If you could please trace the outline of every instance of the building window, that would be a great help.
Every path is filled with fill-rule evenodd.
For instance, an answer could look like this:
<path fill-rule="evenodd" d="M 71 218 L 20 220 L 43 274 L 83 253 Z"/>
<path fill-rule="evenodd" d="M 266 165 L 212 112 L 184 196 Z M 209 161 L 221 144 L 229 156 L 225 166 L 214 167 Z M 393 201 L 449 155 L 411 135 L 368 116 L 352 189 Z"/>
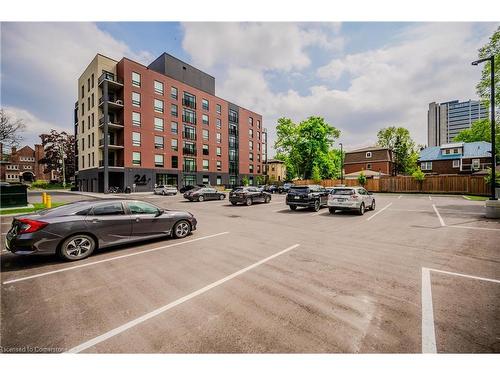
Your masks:
<path fill-rule="evenodd" d="M 132 132 L 132 145 L 135 146 L 141 146 L 141 134 L 137 132 Z"/>
<path fill-rule="evenodd" d="M 155 144 L 155 149 L 163 149 L 164 147 L 164 138 L 161 136 L 155 136 L 154 140 Z"/>
<path fill-rule="evenodd" d="M 253 141 L 249 141 L 249 150 L 253 150 Z"/>
<path fill-rule="evenodd" d="M 82 151 L 84 151 L 85 147 L 85 138 L 82 138 Z"/>
<path fill-rule="evenodd" d="M 261 173 L 261 167 L 259 163 L 257 166 L 257 173 Z"/>
<path fill-rule="evenodd" d="M 94 108 L 95 104 L 95 100 L 94 93 L 92 93 L 91 98 L 92 108 Z"/>
<path fill-rule="evenodd" d="M 253 161 L 253 153 L 249 153 L 249 160 L 252 161 Z"/>
<path fill-rule="evenodd" d="M 178 98 L 178 92 L 177 88 L 173 87 L 171 87 L 171 98 L 177 100 Z"/>
<path fill-rule="evenodd" d="M 94 74 L 92 74 L 91 77 L 91 87 L 94 88 Z"/>
<path fill-rule="evenodd" d="M 93 151 L 92 154 L 92 166 L 95 166 L 95 155 Z"/>
<path fill-rule="evenodd" d="M 453 160 L 453 168 L 459 168 L 460 166 L 460 160 Z"/>
<path fill-rule="evenodd" d="M 217 156 L 221 156 L 221 147 L 217 147 L 216 150 L 216 154 Z"/>
<path fill-rule="evenodd" d="M 366 158 L 371 158 L 372 156 L 372 152 L 366 152 L 366 156 L 365 154 Z"/>
<path fill-rule="evenodd" d="M 138 107 L 140 107 L 141 103 L 141 97 L 140 93 L 132 92 L 132 105 Z"/>
<path fill-rule="evenodd" d="M 159 118 L 155 117 L 154 120 L 154 130 L 159 131 L 164 131 L 164 122 L 163 118 Z"/>
<path fill-rule="evenodd" d="M 476 170 L 480 169 L 480 159 L 472 159 L 472 169 Z"/>
<path fill-rule="evenodd" d="M 96 126 L 95 125 L 95 117 L 93 112 L 91 115 L 92 123 L 92 127 Z"/>
<path fill-rule="evenodd" d="M 134 152 L 132 153 L 133 161 L 133 165 L 141 165 L 141 153 L 139 152 Z"/>
<path fill-rule="evenodd" d="M 196 124 L 196 114 L 195 112 L 185 108 L 183 108 L 183 121 L 190 124 Z"/>
<path fill-rule="evenodd" d="M 163 83 L 155 80 L 154 83 L 154 89 L 155 93 L 162 95 L 164 94 L 164 87 Z"/>
<path fill-rule="evenodd" d="M 257 139 L 260 140 L 261 138 L 260 133 L 261 132 L 257 131 Z"/>
<path fill-rule="evenodd" d="M 154 99 L 154 109 L 156 112 L 163 113 L 164 109 L 163 104 L 164 104 L 162 100 L 156 99 Z"/>
<path fill-rule="evenodd" d="M 171 139 L 171 147 L 172 151 L 178 151 L 178 140 L 176 139 Z"/>
<path fill-rule="evenodd" d="M 81 114 L 83 117 L 84 113 L 84 109 L 85 111 L 84 104 L 86 103 L 82 102 L 81 107 Z"/>
<path fill-rule="evenodd" d="M 203 170 L 209 170 L 209 160 L 205 159 L 203 159 L 202 166 L 203 166 Z"/>
<path fill-rule="evenodd" d="M 249 173 L 253 173 L 254 169 L 254 168 L 253 164 L 250 164 L 249 167 Z"/>
<path fill-rule="evenodd" d="M 92 133 L 92 138 L 91 136 L 92 142 L 92 147 L 96 146 L 95 145 L 95 139 L 94 134 L 96 133 Z"/>
<path fill-rule="evenodd" d="M 171 104 L 171 115 L 175 117 L 179 116 L 178 115 L 178 108 L 176 104 Z"/>
<path fill-rule="evenodd" d="M 155 167 L 163 167 L 164 165 L 164 155 L 155 155 Z"/>
<path fill-rule="evenodd" d="M 209 125 L 209 119 L 208 115 L 204 114 L 203 113 L 202 118 L 203 125 Z"/>
<path fill-rule="evenodd" d="M 260 162 L 261 160 L 260 154 L 257 154 L 257 161 Z"/>
<path fill-rule="evenodd" d="M 178 156 L 171 156 L 171 167 L 174 168 L 178 168 Z"/>
<path fill-rule="evenodd" d="M 221 133 L 217 133 L 216 136 L 216 140 L 219 145 L 222 141 L 221 138 Z"/>
<path fill-rule="evenodd" d="M 85 168 L 85 158 L 83 154 L 81 158 L 82 164 L 82 168 Z"/>
<path fill-rule="evenodd" d="M 217 114 L 221 114 L 221 106 L 220 104 L 216 104 L 216 110 Z"/>
<path fill-rule="evenodd" d="M 222 177 L 220 176 L 216 176 L 216 185 L 222 185 Z"/>
<path fill-rule="evenodd" d="M 221 129 L 221 119 L 217 118 L 216 121 L 216 127 L 217 129 Z"/>
<path fill-rule="evenodd" d="M 83 84 L 81 87 L 81 98 L 84 98 L 85 95 L 84 86 Z"/>
<path fill-rule="evenodd" d="M 261 122 L 260 120 L 257 120 L 257 128 L 261 129 L 260 128 Z"/>
<path fill-rule="evenodd" d="M 136 87 L 140 87 L 141 85 L 141 77 L 139 73 L 133 72 L 132 73 L 132 85 Z"/>
<path fill-rule="evenodd" d="M 253 138 L 253 129 L 249 129 L 249 137 L 252 138 Z"/>
<path fill-rule="evenodd" d="M 207 129 L 203 129 L 202 132 L 203 141 L 204 140 L 208 140 L 209 138 L 209 131 Z"/>
<path fill-rule="evenodd" d="M 177 122 L 172 121 L 171 124 L 171 133 L 176 134 L 178 134 L 178 126 Z"/>
<path fill-rule="evenodd" d="M 91 127 L 90 115 L 88 115 L 87 118 L 88 129 L 92 128 Z"/>
<path fill-rule="evenodd" d="M 135 126 L 141 126 L 141 113 L 136 112 L 132 112 L 132 124 Z"/>
<path fill-rule="evenodd" d="M 372 166 L 369 162 L 366 166 L 367 171 L 368 170 L 371 170 L 372 168 Z"/>
<path fill-rule="evenodd" d="M 424 170 L 427 171 L 432 170 L 432 162 L 421 162 L 421 170 L 424 171 Z"/>
<path fill-rule="evenodd" d="M 207 110 L 208 112 L 209 108 L 209 101 L 205 99 L 202 99 L 202 108 L 203 110 Z"/>
<path fill-rule="evenodd" d="M 209 155 L 209 146 L 205 144 L 203 144 L 203 155 Z"/>
<path fill-rule="evenodd" d="M 253 118 L 251 117 L 250 116 L 248 122 L 250 126 L 253 126 Z"/>

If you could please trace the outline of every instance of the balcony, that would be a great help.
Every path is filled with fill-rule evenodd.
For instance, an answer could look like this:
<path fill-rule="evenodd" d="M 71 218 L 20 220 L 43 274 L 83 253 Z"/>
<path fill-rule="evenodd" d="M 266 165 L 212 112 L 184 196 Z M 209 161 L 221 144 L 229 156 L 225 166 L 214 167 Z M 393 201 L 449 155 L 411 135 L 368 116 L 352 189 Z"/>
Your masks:
<path fill-rule="evenodd" d="M 183 172 L 193 173 L 196 172 L 196 165 L 194 164 L 186 164 L 184 165 L 183 166 Z"/>
<path fill-rule="evenodd" d="M 108 149 L 112 150 L 113 149 L 122 149 L 125 147 L 122 145 L 120 145 L 116 138 L 110 138 L 109 141 L 108 145 Z M 104 140 L 103 138 L 99 140 L 99 148 L 103 148 L 104 146 Z"/>
<path fill-rule="evenodd" d="M 122 122 L 116 119 L 110 118 L 109 117 L 108 124 L 108 129 L 115 129 L 120 130 L 124 128 L 124 126 Z M 102 116 L 99 120 L 99 127 L 104 127 L 104 116 Z"/>
<path fill-rule="evenodd" d="M 185 139 L 192 140 L 196 140 L 196 132 L 190 131 L 183 131 L 182 133 L 182 137 Z"/>
<path fill-rule="evenodd" d="M 123 109 L 123 100 L 119 98 L 116 96 L 109 96 L 108 101 L 108 108 L 111 109 Z M 104 103 L 104 98 L 100 96 L 98 104 L 100 108 L 101 107 L 102 107 Z"/>
<path fill-rule="evenodd" d="M 119 87 L 119 88 L 123 87 L 123 81 L 114 74 L 109 72 L 105 72 L 99 77 L 98 82 L 98 86 L 102 86 L 100 85 L 105 81 L 107 81 L 109 86 L 114 87 Z"/>
<path fill-rule="evenodd" d="M 197 154 L 197 150 L 193 147 L 183 147 L 183 154 L 186 155 L 196 156 Z"/>
<path fill-rule="evenodd" d="M 184 115 L 183 114 L 182 119 L 183 122 L 191 124 L 196 125 L 196 117 L 194 116 L 188 116 Z"/>
<path fill-rule="evenodd" d="M 183 98 L 182 101 L 182 105 L 189 108 L 194 109 L 196 109 L 196 101 L 195 101 L 191 99 Z"/>
<path fill-rule="evenodd" d="M 119 160 L 109 159 L 108 162 L 108 166 L 111 167 L 119 168 L 123 168 L 124 166 L 123 160 Z M 99 161 L 99 166 L 100 168 L 104 167 L 104 161 L 102 160 Z"/>
<path fill-rule="evenodd" d="M 238 116 L 233 116 L 229 115 L 228 118 L 229 122 L 236 123 L 238 123 L 239 119 Z"/>
<path fill-rule="evenodd" d="M 238 129 L 236 128 L 229 128 L 229 135 L 232 135 L 237 136 L 238 134 Z"/>

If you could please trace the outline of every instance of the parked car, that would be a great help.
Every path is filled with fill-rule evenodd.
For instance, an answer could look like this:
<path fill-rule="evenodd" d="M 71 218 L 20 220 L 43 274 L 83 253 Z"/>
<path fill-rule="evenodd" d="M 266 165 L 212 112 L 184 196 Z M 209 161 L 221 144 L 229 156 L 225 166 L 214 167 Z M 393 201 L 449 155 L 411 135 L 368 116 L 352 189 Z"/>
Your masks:
<path fill-rule="evenodd" d="M 319 211 L 321 207 L 327 205 L 328 198 L 328 194 L 327 190 L 323 187 L 319 185 L 306 185 L 302 186 L 295 186 L 291 187 L 286 197 L 286 203 L 292 211 L 299 207 L 307 207 L 312 208 L 315 212 Z"/>
<path fill-rule="evenodd" d="M 372 194 L 362 187 L 336 187 L 328 197 L 328 207 L 331 214 L 334 214 L 336 210 L 355 210 L 362 216 L 367 209 L 374 210 L 376 206 L 375 198 Z"/>
<path fill-rule="evenodd" d="M 18 216 L 13 219 L 11 228 L 6 236 L 6 248 L 15 254 L 24 255 L 35 253 L 56 253 L 62 258 L 69 261 L 80 260 L 89 256 L 98 248 L 103 248 L 136 241 L 167 236 L 172 236 L 176 238 L 183 238 L 196 229 L 197 219 L 189 212 L 162 209 L 150 203 L 134 200 L 126 200 L 106 199 L 104 200 L 81 201 L 68 204 L 57 208 L 40 211 L 36 213 Z"/>
<path fill-rule="evenodd" d="M 232 205 L 237 205 L 235 204 L 241 203 L 245 204 L 249 206 L 257 202 L 269 203 L 271 200 L 271 194 L 267 192 L 262 191 L 255 187 L 237 187 L 231 191 L 229 195 L 229 199 Z"/>
<path fill-rule="evenodd" d="M 178 187 L 167 185 L 160 185 L 154 188 L 154 194 L 169 195 L 176 195 L 178 191 L 177 188 Z"/>
<path fill-rule="evenodd" d="M 284 183 L 282 186 L 278 187 L 278 193 L 282 194 L 283 193 L 288 193 L 290 189 L 290 188 L 294 186 L 292 183 Z"/>
<path fill-rule="evenodd" d="M 187 185 L 179 189 L 180 194 L 181 193 L 184 193 L 193 189 L 201 187 L 205 187 L 205 185 L 201 184 L 197 185 Z"/>
<path fill-rule="evenodd" d="M 210 200 L 222 200 L 226 198 L 226 194 L 217 190 L 217 189 L 213 188 L 199 187 L 201 188 L 196 188 L 188 191 L 183 195 L 187 200 L 192 201 L 196 201 L 200 202 Z"/>
<path fill-rule="evenodd" d="M 273 194 L 278 192 L 278 187 L 275 185 L 267 185 L 264 187 L 264 191 L 269 193 Z"/>

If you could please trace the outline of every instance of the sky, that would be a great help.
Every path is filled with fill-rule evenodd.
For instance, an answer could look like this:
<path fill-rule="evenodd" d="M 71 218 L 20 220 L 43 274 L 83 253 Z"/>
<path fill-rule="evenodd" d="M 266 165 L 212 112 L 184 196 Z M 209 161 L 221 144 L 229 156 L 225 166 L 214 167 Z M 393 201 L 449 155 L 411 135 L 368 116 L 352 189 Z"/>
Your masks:
<path fill-rule="evenodd" d="M 124 56 L 147 65 L 163 52 L 167 52 L 207 72 L 216 78 L 216 92 L 218 96 L 263 115 L 263 123 L 269 134 L 269 155 L 274 156 L 275 127 L 278 118 L 287 117 L 298 123 L 310 116 L 321 116 L 330 124 L 341 130 L 340 140 L 346 150 L 372 145 L 377 141 L 377 130 L 389 126 L 406 126 L 417 144 L 425 144 L 427 137 L 427 109 L 430 102 L 476 99 L 475 86 L 480 77 L 481 69 L 470 64 L 477 56 L 477 50 L 485 44 L 500 24 L 494 23 L 385 23 L 381 22 L 337 23 L 181 23 L 168 22 L 56 23 L 26 23 L 2 22 L 1 30 L 0 104 L 13 119 L 23 119 L 27 126 L 22 144 L 40 143 L 39 134 L 54 129 L 73 132 L 73 110 L 77 95 L 77 79 L 94 56 L 100 53 L 119 60 Z"/>

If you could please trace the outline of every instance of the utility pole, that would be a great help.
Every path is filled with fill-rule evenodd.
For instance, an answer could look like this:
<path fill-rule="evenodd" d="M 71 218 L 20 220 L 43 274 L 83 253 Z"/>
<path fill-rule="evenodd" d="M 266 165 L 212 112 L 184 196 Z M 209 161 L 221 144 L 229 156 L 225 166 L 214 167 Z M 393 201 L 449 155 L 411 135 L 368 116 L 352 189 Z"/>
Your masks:
<path fill-rule="evenodd" d="M 341 155 L 341 184 L 343 184 L 343 144 L 341 143 L 339 143 L 340 147 Z"/>

